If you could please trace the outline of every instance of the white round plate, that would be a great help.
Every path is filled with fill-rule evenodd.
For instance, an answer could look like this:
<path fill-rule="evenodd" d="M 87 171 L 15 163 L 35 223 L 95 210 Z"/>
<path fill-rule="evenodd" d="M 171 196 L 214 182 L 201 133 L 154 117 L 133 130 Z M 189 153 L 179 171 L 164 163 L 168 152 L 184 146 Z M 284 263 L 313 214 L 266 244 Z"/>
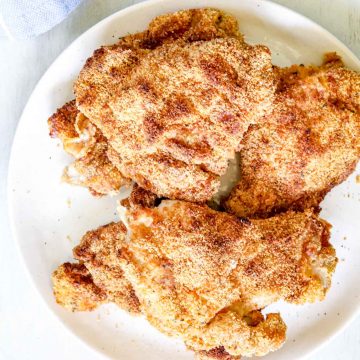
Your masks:
<path fill-rule="evenodd" d="M 60 264 L 71 259 L 72 250 L 84 232 L 117 218 L 114 198 L 95 199 L 84 189 L 60 183 L 61 171 L 71 161 L 59 144 L 48 137 L 47 118 L 65 102 L 73 98 L 72 85 L 85 60 L 101 45 L 114 43 L 118 37 L 145 29 L 151 19 L 160 14 L 193 7 L 217 7 L 238 17 L 240 29 L 249 43 L 266 44 L 272 50 L 274 64 L 283 66 L 295 63 L 320 63 L 322 54 L 329 51 L 337 51 L 349 67 L 360 70 L 360 62 L 348 49 L 324 29 L 300 15 L 274 3 L 254 0 L 154 0 L 142 3 L 118 12 L 95 25 L 76 40 L 58 57 L 39 82 L 25 109 L 18 127 L 12 150 L 9 180 L 9 201 L 14 236 L 18 243 L 28 270 L 39 292 L 49 307 L 69 329 L 93 348 L 113 358 L 140 360 L 145 353 L 148 360 L 171 359 L 175 360 L 192 359 L 192 352 L 186 351 L 181 341 L 168 338 L 154 329 L 142 318 L 134 318 L 112 305 L 106 305 L 91 313 L 69 313 L 56 304 L 52 292 L 50 274 Z M 270 310 L 279 310 L 288 326 L 287 341 L 281 350 L 267 356 L 268 360 L 299 359 L 309 354 L 342 329 L 359 310 L 360 283 L 357 278 L 360 271 L 360 234 L 358 230 L 360 207 L 360 185 L 356 185 L 354 173 L 347 181 L 333 190 L 322 204 L 322 216 L 333 224 L 332 241 L 340 260 L 333 281 L 333 285 L 325 301 L 314 305 L 297 306 L 280 303 L 272 306 Z"/>

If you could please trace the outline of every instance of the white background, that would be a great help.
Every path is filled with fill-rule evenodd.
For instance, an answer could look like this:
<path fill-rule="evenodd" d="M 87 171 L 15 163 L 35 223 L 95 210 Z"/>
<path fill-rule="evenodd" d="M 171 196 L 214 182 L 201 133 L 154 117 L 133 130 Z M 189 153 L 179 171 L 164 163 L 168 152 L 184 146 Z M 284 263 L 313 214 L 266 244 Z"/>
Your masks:
<path fill-rule="evenodd" d="M 139 1 L 123 0 L 86 0 L 63 22 L 47 33 L 33 40 L 25 41 L 13 41 L 0 36 L 0 359 L 13 359 L 20 360 L 35 359 L 39 360 L 48 359 L 56 360 L 71 359 L 82 359 L 93 360 L 102 358 L 68 332 L 58 320 L 49 312 L 32 286 L 20 259 L 9 229 L 6 198 L 6 183 L 9 154 L 13 137 L 18 120 L 29 96 L 40 77 L 56 57 L 71 42 L 91 26 L 108 15 L 114 12 Z M 330 31 L 349 47 L 360 58 L 360 0 L 276 0 L 276 2 L 287 6 L 312 19 Z M 348 329 L 310 358 L 312 360 L 351 360 L 360 359 L 360 317 Z"/>

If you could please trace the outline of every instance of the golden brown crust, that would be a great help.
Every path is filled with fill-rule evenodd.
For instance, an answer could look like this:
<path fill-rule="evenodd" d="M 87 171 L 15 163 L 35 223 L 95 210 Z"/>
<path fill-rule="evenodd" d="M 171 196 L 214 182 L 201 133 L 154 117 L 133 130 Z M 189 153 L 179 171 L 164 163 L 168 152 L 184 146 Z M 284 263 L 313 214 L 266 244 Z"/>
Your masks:
<path fill-rule="evenodd" d="M 202 9 L 171 14 L 155 19 L 147 32 L 122 39 L 118 44 L 98 49 L 86 63 L 74 85 L 78 108 L 104 133 L 112 148 L 112 160 L 118 167 L 123 175 L 136 181 L 140 186 L 161 196 L 198 201 L 206 201 L 214 194 L 219 186 L 219 176 L 225 172 L 229 161 L 234 155 L 247 128 L 267 111 L 271 104 L 275 86 L 269 50 L 262 46 L 250 46 L 244 43 L 238 33 L 234 31 L 236 22 L 233 18 L 216 10 Z"/>
<path fill-rule="evenodd" d="M 68 138 L 73 138 L 78 136 L 78 135 L 75 129 L 75 124 L 76 118 L 79 113 L 77 109 L 75 100 L 72 100 L 64 105 L 60 108 L 48 119 L 49 135 L 53 138 L 58 138 L 61 140 Z"/>
<path fill-rule="evenodd" d="M 128 209 L 130 208 L 143 207 L 151 208 L 155 207 L 156 203 L 158 199 L 157 195 L 156 195 L 149 191 L 142 188 L 138 185 L 135 183 L 132 188 L 131 192 L 128 198 L 125 199 L 120 202 L 121 205 Z"/>
<path fill-rule="evenodd" d="M 221 346 L 207 351 L 203 350 L 200 351 L 195 353 L 195 360 L 240 360 L 241 356 L 236 356 L 236 357 L 229 355 L 225 350 L 223 346 Z"/>
<path fill-rule="evenodd" d="M 134 314 L 140 313 L 139 301 L 129 281 L 125 278 L 117 257 L 118 252 L 120 252 L 124 242 L 126 234 L 126 227 L 120 222 L 118 223 L 111 223 L 92 231 L 87 232 L 83 237 L 79 245 L 74 248 L 73 253 L 75 258 L 83 263 L 92 275 L 94 283 L 106 293 L 109 300 L 115 303 L 120 307 Z"/>
<path fill-rule="evenodd" d="M 95 309 L 95 308 L 103 303 L 108 301 L 106 293 L 93 283 L 91 275 L 87 269 L 83 264 L 78 264 L 64 263 L 55 270 L 52 276 L 53 286 L 53 290 L 56 302 L 71 311 L 90 311 Z"/>
<path fill-rule="evenodd" d="M 60 107 L 48 120 L 48 125 L 51 137 L 60 139 L 63 145 L 65 151 L 77 159 L 84 157 L 94 146 L 98 142 L 104 142 L 105 139 L 94 125 L 90 123 L 88 119 L 84 115 L 80 113 L 76 106 L 75 100 L 73 100 Z"/>
<path fill-rule="evenodd" d="M 75 100 L 66 103 L 62 108 L 60 108 L 49 118 L 48 123 L 50 131 L 50 136 L 59 138 L 62 142 L 65 150 L 76 159 L 73 163 L 66 167 L 62 178 L 65 182 L 76 185 L 87 187 L 93 195 L 101 195 L 118 192 L 122 185 L 129 184 L 129 181 L 123 177 L 119 171 L 109 160 L 107 155 L 108 145 L 106 140 L 99 130 L 83 115 L 79 111 L 76 107 Z"/>
<path fill-rule="evenodd" d="M 201 41 L 211 40 L 215 38 L 230 37 L 235 37 L 242 40 L 242 35 L 239 33 L 237 21 L 234 17 L 216 9 L 191 9 L 189 10 L 184 10 L 169 14 L 160 15 L 151 21 L 147 30 L 143 32 L 127 36 L 121 39 L 120 43 L 130 48 L 153 49 L 167 43 L 171 43 L 180 39 L 186 42 Z"/>
<path fill-rule="evenodd" d="M 149 154 L 145 156 L 134 153 L 131 160 L 124 158 L 109 146 L 107 154 L 111 162 L 119 169 L 121 169 L 125 176 L 132 179 L 142 187 L 148 191 L 156 194 L 160 197 L 165 196 L 176 199 L 185 197 L 195 202 L 202 202 L 206 199 L 210 198 L 218 189 L 220 182 L 218 177 L 194 165 L 189 165 L 173 158 L 164 153 Z"/>
<path fill-rule="evenodd" d="M 122 186 L 126 186 L 130 184 L 130 181 L 122 176 L 119 170 L 110 161 L 107 155 L 108 146 L 106 141 L 98 141 L 86 155 L 76 160 L 64 169 L 62 179 L 63 181 L 73 185 L 77 185 L 89 188 L 89 190 L 93 195 L 98 196 L 110 194 L 115 194 L 120 190 Z"/>
<path fill-rule="evenodd" d="M 265 118 L 263 125 L 251 127 L 243 140 L 241 154 L 241 179 L 224 205 L 228 210 L 242 217 L 267 217 L 287 209 L 302 210 L 311 207 L 317 207 L 329 190 L 346 179 L 355 168 L 360 156 L 360 75 L 343 67 L 338 57 L 328 55 L 323 67 L 292 66 L 290 69 L 281 69 L 281 79 L 272 114 Z"/>
<path fill-rule="evenodd" d="M 241 355 L 250 357 L 255 356 L 262 356 L 279 349 L 285 340 L 286 336 L 286 326 L 279 314 L 269 314 L 257 324 L 253 326 L 248 324 L 244 317 L 232 311 L 227 311 L 217 314 L 211 322 L 199 330 L 191 329 L 187 334 L 189 338 L 185 343 L 197 351 L 203 349 L 212 350 L 214 346 L 219 347 L 224 347 L 226 353 L 230 355 L 230 358 L 237 358 Z"/>

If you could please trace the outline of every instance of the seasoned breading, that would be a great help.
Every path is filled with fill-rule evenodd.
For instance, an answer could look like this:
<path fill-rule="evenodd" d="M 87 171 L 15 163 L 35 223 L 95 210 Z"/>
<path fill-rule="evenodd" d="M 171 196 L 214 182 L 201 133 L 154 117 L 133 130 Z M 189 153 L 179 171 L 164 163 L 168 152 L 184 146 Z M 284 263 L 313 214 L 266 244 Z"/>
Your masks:
<path fill-rule="evenodd" d="M 229 161 L 240 147 L 240 142 L 248 127 L 268 111 L 271 105 L 275 89 L 275 82 L 269 49 L 263 46 L 252 46 L 245 44 L 238 33 L 235 19 L 216 10 L 203 9 L 178 12 L 155 19 L 146 32 L 124 38 L 117 44 L 99 49 L 88 59 L 75 84 L 76 101 L 79 109 L 102 131 L 111 146 L 111 161 L 117 165 L 123 175 L 137 182 L 140 186 L 161 196 L 201 202 L 209 199 L 219 188 L 219 176 L 225 172 Z"/>
<path fill-rule="evenodd" d="M 90 273 L 95 284 L 107 294 L 109 300 L 115 303 L 123 309 L 135 314 L 140 312 L 139 302 L 131 285 L 125 277 L 123 272 L 119 265 L 117 255 L 121 250 L 124 244 L 126 233 L 126 227 L 120 222 L 118 223 L 111 223 L 92 231 L 87 232 L 82 239 L 79 245 L 73 249 L 74 258 L 83 262 Z"/>
<path fill-rule="evenodd" d="M 214 211 L 205 206 L 177 201 L 164 201 L 159 208 L 129 210 L 128 220 L 131 237 L 119 256 L 125 275 L 132 284 L 142 306 L 142 310 L 153 325 L 167 334 L 182 337 L 187 345 L 196 350 L 207 350 L 221 346 L 231 355 L 262 355 L 279 347 L 285 338 L 285 326 L 278 314 L 271 315 L 254 326 L 247 325 L 246 317 L 250 311 L 259 309 L 280 299 L 295 303 L 311 302 L 323 298 L 330 285 L 332 273 L 336 264 L 335 252 L 329 243 L 329 225 L 315 216 L 311 211 L 304 213 L 289 212 L 266 220 L 241 220 L 231 215 Z"/>
<path fill-rule="evenodd" d="M 241 179 L 230 195 L 225 204 L 226 209 L 241 217 L 267 217 L 275 213 L 289 209 L 301 210 L 318 206 L 328 192 L 335 186 L 345 180 L 354 169 L 360 157 L 360 74 L 345 68 L 337 56 L 329 54 L 323 66 L 319 67 L 294 66 L 280 70 L 280 84 L 272 112 L 260 125 L 250 128 L 243 140 L 241 154 Z"/>
<path fill-rule="evenodd" d="M 116 151 L 109 147 L 107 154 L 111 162 L 116 165 L 118 169 L 124 169 L 126 166 L 127 172 L 126 176 L 133 179 L 143 188 L 159 196 L 159 189 L 173 198 L 181 198 L 184 196 L 197 202 L 211 197 L 217 190 L 220 184 L 218 177 L 213 174 L 207 172 L 194 165 L 188 165 L 178 160 L 174 159 L 165 153 L 150 154 L 144 157 L 140 154 L 134 153 L 132 159 L 128 161 L 121 158 Z M 150 176 L 153 181 L 148 181 Z M 186 186 L 186 193 L 183 192 Z"/>
<path fill-rule="evenodd" d="M 203 41 L 231 36 L 235 37 L 242 41 L 242 35 L 239 31 L 236 19 L 231 15 L 216 9 L 206 8 L 201 9 L 193 9 L 178 11 L 174 13 L 160 15 L 152 20 L 149 25 L 148 29 L 142 32 L 126 36 L 121 39 L 121 43 L 130 48 L 153 49 L 162 45 L 170 43 L 180 39 L 186 42 Z"/>
<path fill-rule="evenodd" d="M 108 301 L 107 295 L 104 291 L 94 284 L 91 275 L 87 269 L 83 264 L 78 264 L 64 263 L 55 270 L 52 276 L 53 286 L 53 290 L 56 302 L 71 311 L 89 311 L 94 309 L 98 306 Z"/>
<path fill-rule="evenodd" d="M 215 348 L 208 351 L 203 351 L 205 350 L 200 351 L 195 354 L 195 360 L 240 360 L 241 357 L 235 357 L 230 355 L 225 351 L 224 347 L 217 347 L 219 348 Z"/>
<path fill-rule="evenodd" d="M 78 109 L 77 109 L 75 100 L 72 100 L 63 105 L 60 109 L 59 107 L 56 112 L 48 119 L 49 135 L 53 138 L 59 138 L 62 142 L 80 137 L 75 128 L 76 119 L 79 113 Z M 65 150 L 69 151 L 66 147 L 64 143 Z"/>
<path fill-rule="evenodd" d="M 142 188 L 135 183 L 132 188 L 129 197 L 125 199 L 121 200 L 120 204 L 127 209 L 137 207 L 146 207 L 151 208 L 155 206 L 158 200 L 160 203 L 160 199 L 154 194 L 149 191 Z"/>
<path fill-rule="evenodd" d="M 95 195 L 100 195 L 117 192 L 123 185 L 129 184 L 129 180 L 125 179 L 114 165 L 109 160 L 107 156 L 108 145 L 106 139 L 101 133 L 76 107 L 74 100 L 67 103 L 49 118 L 48 123 L 51 137 L 58 138 L 62 141 L 64 150 L 77 159 L 65 169 L 63 175 L 63 180 L 68 183 L 88 187 L 91 193 Z"/>
<path fill-rule="evenodd" d="M 279 349 L 285 340 L 286 336 L 286 326 L 279 314 L 268 314 L 265 319 L 256 324 L 248 324 L 246 316 L 241 315 L 236 312 L 228 310 L 227 310 L 216 315 L 210 323 L 200 328 L 189 327 L 182 335 L 183 338 L 188 346 L 196 351 L 210 351 L 214 348 L 223 347 L 232 358 L 236 358 L 242 355 L 250 357 L 253 356 L 262 356 Z"/>
<path fill-rule="evenodd" d="M 111 194 L 115 194 L 120 190 L 122 186 L 126 186 L 130 185 L 130 181 L 122 176 L 120 172 L 109 159 L 107 155 L 108 146 L 106 141 L 98 141 L 86 155 L 76 160 L 64 169 L 62 180 L 70 184 L 88 187 L 91 193 L 96 196 Z"/>

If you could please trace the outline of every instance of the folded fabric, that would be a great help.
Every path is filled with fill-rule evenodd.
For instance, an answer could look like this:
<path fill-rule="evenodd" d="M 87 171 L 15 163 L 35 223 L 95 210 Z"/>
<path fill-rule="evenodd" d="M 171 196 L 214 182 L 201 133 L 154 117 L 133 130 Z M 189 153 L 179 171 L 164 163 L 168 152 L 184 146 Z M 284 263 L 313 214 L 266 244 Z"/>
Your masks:
<path fill-rule="evenodd" d="M 72 10 L 73 10 L 80 4 L 82 0 L 0 0 L 0 23 L 4 33 L 11 38 L 26 39 L 39 35 L 49 30 L 66 18 Z"/>

